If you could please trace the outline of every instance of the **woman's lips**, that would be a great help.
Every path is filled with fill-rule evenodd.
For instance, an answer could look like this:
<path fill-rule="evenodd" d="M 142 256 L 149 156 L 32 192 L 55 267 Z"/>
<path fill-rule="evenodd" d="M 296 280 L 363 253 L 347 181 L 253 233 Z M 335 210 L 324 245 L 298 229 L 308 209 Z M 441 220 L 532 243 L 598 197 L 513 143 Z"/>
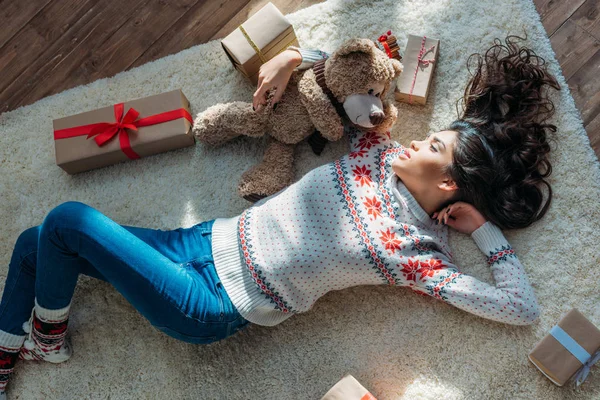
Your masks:
<path fill-rule="evenodd" d="M 400 154 L 399 158 L 400 157 L 405 159 L 409 159 L 411 158 L 410 153 L 408 150 L 405 150 L 404 153 Z"/>

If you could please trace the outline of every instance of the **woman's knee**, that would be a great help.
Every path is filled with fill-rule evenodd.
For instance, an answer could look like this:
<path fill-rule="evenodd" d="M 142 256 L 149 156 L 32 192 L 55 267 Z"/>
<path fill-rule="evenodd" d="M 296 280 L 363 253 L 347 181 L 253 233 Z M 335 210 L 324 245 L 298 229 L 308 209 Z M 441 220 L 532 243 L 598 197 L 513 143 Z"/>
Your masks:
<path fill-rule="evenodd" d="M 98 216 L 98 211 L 90 206 L 77 201 L 68 201 L 63 203 L 62 203 L 51 210 L 47 215 L 44 221 L 43 225 L 49 229 L 51 229 L 58 224 L 62 226 L 67 226 L 76 230 L 80 225 L 84 225 Z"/>

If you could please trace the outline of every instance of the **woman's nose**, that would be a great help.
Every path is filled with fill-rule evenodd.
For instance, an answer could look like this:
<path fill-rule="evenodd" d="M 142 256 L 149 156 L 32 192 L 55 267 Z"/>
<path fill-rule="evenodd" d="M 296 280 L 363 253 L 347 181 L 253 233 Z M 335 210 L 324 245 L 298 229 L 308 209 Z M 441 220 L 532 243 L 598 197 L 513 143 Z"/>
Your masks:
<path fill-rule="evenodd" d="M 414 140 L 410 142 L 410 148 L 415 151 L 418 151 L 418 149 L 416 145 L 416 143 Z"/>

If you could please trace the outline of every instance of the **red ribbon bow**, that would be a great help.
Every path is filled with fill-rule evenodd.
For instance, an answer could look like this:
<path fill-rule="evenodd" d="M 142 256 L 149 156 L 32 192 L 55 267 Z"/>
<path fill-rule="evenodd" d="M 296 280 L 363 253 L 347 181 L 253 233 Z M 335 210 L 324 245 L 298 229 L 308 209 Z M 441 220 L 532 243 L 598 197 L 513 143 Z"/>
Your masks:
<path fill-rule="evenodd" d="M 391 30 L 389 31 L 387 31 L 387 35 L 385 34 L 381 35 L 378 39 L 378 40 L 382 45 L 389 58 L 393 58 L 391 52 L 391 50 L 387 42 L 388 36 L 392 34 Z"/>
<path fill-rule="evenodd" d="M 132 150 L 128 134 L 126 129 L 137 131 L 139 127 L 153 125 L 181 118 L 185 118 L 191 123 L 193 123 L 192 117 L 186 109 L 182 108 L 154 115 L 137 120 L 139 112 L 131 107 L 123 117 L 124 103 L 119 103 L 114 105 L 115 122 L 111 123 L 105 122 L 86 125 L 58 130 L 53 131 L 55 140 L 87 135 L 87 140 L 96 135 L 94 139 L 98 146 L 102 146 L 112 139 L 115 135 L 119 134 L 119 141 L 121 149 L 131 160 L 141 158 L 136 152 Z"/>

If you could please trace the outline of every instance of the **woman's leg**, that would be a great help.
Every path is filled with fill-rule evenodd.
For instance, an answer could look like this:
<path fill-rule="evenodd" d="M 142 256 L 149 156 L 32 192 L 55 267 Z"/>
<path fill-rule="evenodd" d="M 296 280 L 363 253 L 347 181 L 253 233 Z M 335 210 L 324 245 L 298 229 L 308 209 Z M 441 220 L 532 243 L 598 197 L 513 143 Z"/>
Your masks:
<path fill-rule="evenodd" d="M 7 383 L 26 338 L 26 334 L 23 330 L 23 322 L 27 321 L 32 312 L 35 296 L 35 276 L 38 242 L 40 226 L 36 226 L 23 231 L 16 241 L 10 263 L 0 305 L 0 400 L 3 397 Z M 92 265 L 86 262 L 82 262 L 80 268 L 81 273 L 101 279 L 106 280 Z"/>
<path fill-rule="evenodd" d="M 23 323 L 29 319 L 34 305 L 36 269 L 38 246 L 41 225 L 37 225 L 22 232 L 15 243 L 1 300 L 0 305 L 0 344 L 5 344 L 6 340 L 2 340 L 3 335 L 7 340 L 9 336 L 2 333 L 8 333 L 18 337 L 24 337 Z M 79 259 L 79 265 L 80 273 L 103 280 L 107 281 L 91 264 L 83 259 Z"/>
<path fill-rule="evenodd" d="M 93 208 L 79 202 L 66 202 L 52 210 L 41 225 L 24 231 L 19 237 L 15 246 L 0 306 L 0 398 L 14 364 L 15 358 L 25 338 L 23 325 L 34 308 L 29 332 L 40 346 L 61 345 L 65 338 L 69 309 L 79 272 L 110 282 L 141 313 L 155 326 L 173 337 L 195 343 L 207 343 L 224 338 L 249 324 L 236 310 L 223 288 L 214 268 L 211 245 L 212 221 L 170 231 L 121 226 Z"/>
<path fill-rule="evenodd" d="M 155 326 L 169 328 L 187 321 L 165 321 L 165 314 L 173 318 L 173 307 L 178 311 L 178 316 L 189 317 L 196 322 L 196 331 L 215 327 L 215 322 L 229 322 L 240 317 L 232 306 L 217 277 L 212 262 L 210 223 L 206 222 L 190 228 L 167 231 L 121 226 L 91 207 L 77 202 L 69 202 L 61 205 L 50 212 L 40 227 L 32 228 L 21 235 L 16 245 L 0 309 L 0 331 L 23 336 L 22 322 L 29 318 L 36 296 L 40 313 L 48 319 L 60 320 L 67 315 L 78 274 L 82 273 L 109 281 Z M 221 310 L 209 310 L 217 308 L 220 303 Z"/>

